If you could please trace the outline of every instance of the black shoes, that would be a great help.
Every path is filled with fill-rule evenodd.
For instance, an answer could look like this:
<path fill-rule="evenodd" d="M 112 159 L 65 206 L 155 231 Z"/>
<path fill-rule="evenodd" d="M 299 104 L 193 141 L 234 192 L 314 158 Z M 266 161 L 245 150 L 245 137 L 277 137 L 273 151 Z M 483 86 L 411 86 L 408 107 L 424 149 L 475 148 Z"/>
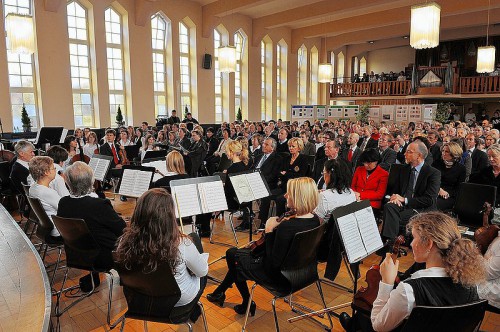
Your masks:
<path fill-rule="evenodd" d="M 352 319 L 346 312 L 342 312 L 339 316 L 339 321 L 342 327 L 347 331 L 351 331 L 352 323 Z"/>
<path fill-rule="evenodd" d="M 234 311 L 238 314 L 242 315 L 246 313 L 247 308 L 247 304 L 243 303 L 233 307 Z M 250 310 L 250 315 L 252 318 L 255 314 L 256 308 L 256 304 L 253 300 L 251 303 Z"/>
<path fill-rule="evenodd" d="M 218 293 L 220 294 L 215 293 L 211 293 L 206 295 L 207 299 L 209 302 L 215 303 L 222 308 L 226 297 L 225 294 L 226 293 Z"/>
<path fill-rule="evenodd" d="M 210 230 L 198 230 L 198 234 L 200 238 L 209 238 L 211 233 Z"/>

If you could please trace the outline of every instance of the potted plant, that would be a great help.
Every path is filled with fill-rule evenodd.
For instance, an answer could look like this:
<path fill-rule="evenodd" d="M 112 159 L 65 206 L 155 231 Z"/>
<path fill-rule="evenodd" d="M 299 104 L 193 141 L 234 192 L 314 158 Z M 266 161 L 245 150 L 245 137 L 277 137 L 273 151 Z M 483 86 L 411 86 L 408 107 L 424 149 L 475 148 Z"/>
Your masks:
<path fill-rule="evenodd" d="M 29 117 L 25 107 L 25 104 L 23 103 L 21 115 L 21 120 L 24 132 L 30 132 L 32 126 L 30 117 Z"/>
<path fill-rule="evenodd" d="M 451 109 L 452 103 L 448 102 L 442 102 L 437 104 L 436 113 L 435 111 L 434 117 L 434 121 L 439 122 L 442 124 L 448 122 L 450 114 L 451 114 Z"/>
<path fill-rule="evenodd" d="M 360 123 L 368 124 L 369 120 L 369 108 L 371 107 L 371 103 L 369 102 L 364 104 L 359 107 L 359 111 L 356 117 L 356 120 L 362 122 Z"/>
<path fill-rule="evenodd" d="M 116 116 L 116 123 L 118 127 L 119 127 L 125 124 L 124 120 L 123 122 L 123 117 L 122 112 L 120 106 L 118 106 L 118 108 Z"/>
<path fill-rule="evenodd" d="M 189 113 L 189 109 L 187 105 L 186 104 L 184 111 L 184 118 L 187 118 L 187 113 Z"/>
<path fill-rule="evenodd" d="M 236 117 L 237 121 L 242 121 L 242 114 L 241 107 L 239 107 L 237 112 Z"/>

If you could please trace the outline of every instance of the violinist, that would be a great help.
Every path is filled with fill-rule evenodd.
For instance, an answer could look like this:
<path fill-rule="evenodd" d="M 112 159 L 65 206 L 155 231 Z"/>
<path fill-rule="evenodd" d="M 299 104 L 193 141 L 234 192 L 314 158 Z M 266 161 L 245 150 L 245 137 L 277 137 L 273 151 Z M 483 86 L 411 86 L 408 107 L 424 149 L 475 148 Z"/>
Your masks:
<path fill-rule="evenodd" d="M 78 143 L 76 137 L 72 135 L 68 135 L 65 139 L 63 144 L 63 148 L 65 148 L 68 153 L 68 157 L 65 162 L 64 165 L 64 169 L 70 165 L 72 159 L 75 155 L 79 153 L 78 148 Z"/>
<path fill-rule="evenodd" d="M 262 255 L 254 257 L 250 249 L 246 248 L 239 249 L 233 248 L 226 251 L 226 260 L 228 267 L 228 272 L 222 282 L 213 293 L 207 295 L 208 300 L 221 306 L 224 304 L 226 291 L 234 282 L 242 297 L 242 303 L 234 307 L 235 312 L 241 315 L 245 313 L 250 296 L 246 280 L 256 280 L 274 284 L 287 283 L 286 279 L 280 272 L 280 268 L 287 254 L 296 233 L 313 229 L 320 224 L 319 218 L 312 213 L 318 202 L 318 192 L 314 182 L 311 178 L 302 177 L 288 180 L 286 198 L 288 207 L 295 211 L 294 215 L 282 218 L 271 217 L 267 220 L 265 228 L 265 239 L 264 243 L 265 249 Z M 256 304 L 252 301 L 250 308 L 250 315 L 255 316 Z"/>
<path fill-rule="evenodd" d="M 68 157 L 68 153 L 65 149 L 58 145 L 55 145 L 50 147 L 47 151 L 47 156 L 53 159 L 54 166 L 56 169 L 56 174 L 54 179 L 50 182 L 49 187 L 53 189 L 58 193 L 60 197 L 68 196 L 69 192 L 66 186 L 65 181 L 62 175 L 64 171 L 63 166 Z"/>
<path fill-rule="evenodd" d="M 86 138 L 85 138 L 83 130 L 80 128 L 76 128 L 74 132 L 74 135 L 79 145 L 80 146 L 84 146 Z"/>
<path fill-rule="evenodd" d="M 415 306 L 451 306 L 471 303 L 479 299 L 475 285 L 484 279 L 485 275 L 484 261 L 479 251 L 473 241 L 461 237 L 456 220 L 442 212 L 428 212 L 419 214 L 412 218 L 407 226 L 413 237 L 411 244 L 415 261 L 419 263 L 425 263 L 425 268 L 412 274 L 410 278 L 403 281 L 394 290 L 394 282 L 398 273 L 399 261 L 394 261 L 388 253 L 380 268 L 382 279 L 379 285 L 379 290 L 371 314 L 371 321 L 375 331 L 390 331 L 397 327 L 408 317 Z"/>
<path fill-rule="evenodd" d="M 147 134 L 145 138 L 145 144 L 141 146 L 140 151 L 139 149 L 141 156 L 141 160 L 143 159 L 147 151 L 156 151 L 160 149 L 157 147 L 155 147 L 155 139 L 153 135 L 149 134 Z"/>
<path fill-rule="evenodd" d="M 118 152 L 121 147 L 117 144 L 115 142 L 116 133 L 114 129 L 107 129 L 105 137 L 105 143 L 100 146 L 99 153 L 102 155 L 112 156 L 113 158 L 110 168 L 122 168 L 122 162 L 119 157 Z"/>
<path fill-rule="evenodd" d="M 118 142 L 118 144 L 120 145 L 120 149 L 123 145 L 123 147 L 128 146 L 132 144 L 129 138 L 129 134 L 127 130 L 123 129 L 124 130 L 120 130 L 120 138 Z"/>
<path fill-rule="evenodd" d="M 480 298 L 488 300 L 488 304 L 500 310 L 500 233 L 495 225 L 490 225 L 486 228 L 482 227 L 484 233 L 496 232 L 496 237 L 491 240 L 494 234 L 483 234 L 488 237 L 487 241 L 484 237 L 481 242 L 477 235 L 479 230 L 476 231 L 475 235 L 478 246 L 488 246 L 484 255 L 486 271 L 486 280 L 482 283 L 478 285 L 478 293 Z M 487 244 L 490 240 L 492 243 Z M 488 222 L 486 218 L 486 223 Z"/>
<path fill-rule="evenodd" d="M 90 132 L 87 138 L 87 143 L 83 146 L 83 150 L 84 154 L 90 158 L 92 158 L 96 152 L 96 151 L 99 152 L 99 146 L 97 142 L 97 136 L 94 131 Z"/>

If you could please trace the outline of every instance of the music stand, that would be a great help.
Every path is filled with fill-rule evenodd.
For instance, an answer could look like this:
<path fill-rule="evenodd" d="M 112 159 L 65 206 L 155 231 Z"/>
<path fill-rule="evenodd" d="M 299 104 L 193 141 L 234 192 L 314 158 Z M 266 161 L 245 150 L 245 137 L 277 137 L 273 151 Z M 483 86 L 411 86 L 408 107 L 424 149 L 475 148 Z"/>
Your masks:
<path fill-rule="evenodd" d="M 132 161 L 138 158 L 139 156 L 139 151 L 140 147 L 136 145 L 129 145 L 124 147 L 127 157 L 128 160 L 132 160 Z"/>
<path fill-rule="evenodd" d="M 124 196 L 131 197 L 136 199 L 138 198 L 151 187 L 152 180 L 155 172 L 155 168 L 153 167 L 138 166 L 132 165 L 124 165 L 122 168 L 123 171 L 121 176 L 115 193 Z M 146 177 L 148 179 L 147 186 L 145 181 Z"/>
<path fill-rule="evenodd" d="M 52 145 L 56 145 L 60 144 L 60 140 L 63 133 L 64 127 L 42 127 L 37 133 L 37 137 L 35 143 L 36 148 L 40 148 L 46 144 Z"/>
<path fill-rule="evenodd" d="M 168 154 L 167 150 L 160 150 L 156 151 L 146 151 L 146 152 L 143 159 L 147 159 L 160 158 L 160 157 L 164 158 Z"/>

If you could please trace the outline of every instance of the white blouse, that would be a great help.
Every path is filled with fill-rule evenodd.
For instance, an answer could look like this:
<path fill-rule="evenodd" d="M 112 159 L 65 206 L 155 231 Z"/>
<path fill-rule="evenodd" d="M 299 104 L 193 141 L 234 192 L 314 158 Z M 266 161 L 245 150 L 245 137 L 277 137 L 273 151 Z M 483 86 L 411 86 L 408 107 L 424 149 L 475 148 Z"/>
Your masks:
<path fill-rule="evenodd" d="M 318 217 L 322 219 L 327 223 L 333 211 L 337 208 L 351 203 L 356 201 L 356 197 L 353 191 L 349 189 L 341 194 L 340 195 L 336 189 L 326 189 L 320 193 L 319 201 L 318 205 L 314 211 Z"/>
<path fill-rule="evenodd" d="M 496 307 L 500 309 L 500 231 L 499 234 L 493 241 L 488 248 L 484 256 L 485 260 L 486 272 L 486 281 L 477 286 L 479 298 L 488 300 L 489 304 Z"/>
<path fill-rule="evenodd" d="M 61 198 L 57 192 L 53 189 L 39 184 L 35 182 L 31 186 L 29 190 L 29 195 L 35 198 L 39 199 L 45 211 L 50 218 L 53 215 L 57 215 L 58 205 Z M 50 234 L 53 236 L 58 236 L 60 235 L 55 226 L 54 227 Z"/>

